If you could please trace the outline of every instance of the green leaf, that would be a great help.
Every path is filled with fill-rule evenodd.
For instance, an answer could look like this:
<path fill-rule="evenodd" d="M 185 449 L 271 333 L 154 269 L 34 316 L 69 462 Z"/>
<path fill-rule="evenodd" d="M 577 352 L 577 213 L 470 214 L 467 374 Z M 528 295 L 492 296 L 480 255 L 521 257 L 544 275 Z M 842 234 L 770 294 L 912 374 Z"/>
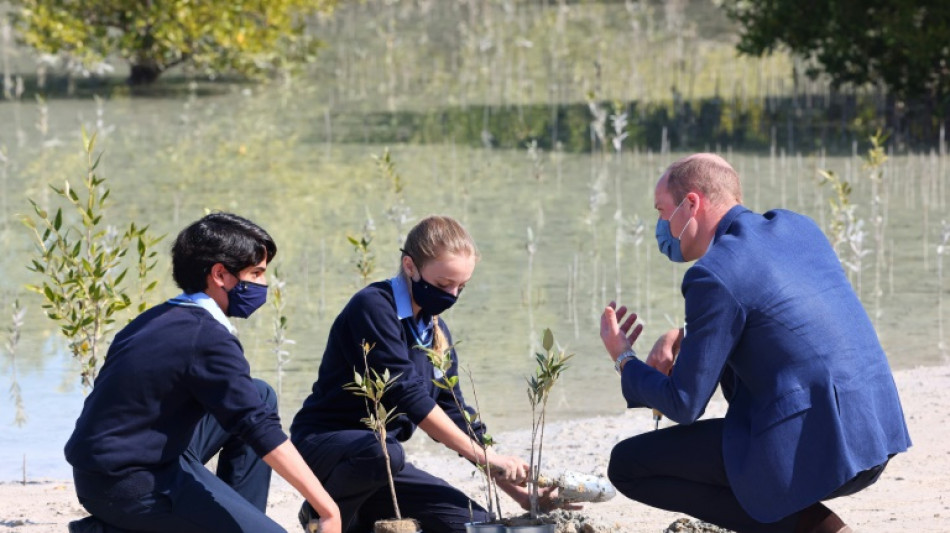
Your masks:
<path fill-rule="evenodd" d="M 543 333 L 543 337 L 542 344 L 543 348 L 547 351 L 550 351 L 553 347 L 554 343 L 554 339 L 553 334 L 550 329 L 545 329 Z"/>

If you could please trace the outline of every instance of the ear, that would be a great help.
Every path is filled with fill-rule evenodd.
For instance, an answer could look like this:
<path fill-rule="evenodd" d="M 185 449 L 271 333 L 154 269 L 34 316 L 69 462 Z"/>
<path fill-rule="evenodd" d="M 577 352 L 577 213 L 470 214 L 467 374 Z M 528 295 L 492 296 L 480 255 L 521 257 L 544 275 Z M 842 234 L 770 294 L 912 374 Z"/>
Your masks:
<path fill-rule="evenodd" d="M 216 263 L 212 266 L 207 278 L 207 287 L 210 288 L 215 287 L 224 288 L 226 284 L 225 281 L 230 274 L 226 268 L 222 263 Z"/>
<path fill-rule="evenodd" d="M 686 194 L 685 199 L 689 205 L 689 210 L 692 216 L 695 216 L 698 212 L 702 205 L 701 199 L 702 201 L 703 197 L 698 193 L 694 191 Z"/>
<path fill-rule="evenodd" d="M 407 255 L 403 255 L 401 261 L 403 272 L 405 272 L 410 278 L 414 277 L 416 270 L 415 266 L 411 258 Z"/>

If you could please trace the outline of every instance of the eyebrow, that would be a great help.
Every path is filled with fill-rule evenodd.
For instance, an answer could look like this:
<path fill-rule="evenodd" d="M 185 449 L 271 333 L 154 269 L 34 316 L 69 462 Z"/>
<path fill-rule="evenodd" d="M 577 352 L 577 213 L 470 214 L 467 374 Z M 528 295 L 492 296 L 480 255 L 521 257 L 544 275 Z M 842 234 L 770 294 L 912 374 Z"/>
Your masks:
<path fill-rule="evenodd" d="M 444 276 L 438 276 L 436 279 L 441 282 L 458 283 L 456 284 L 462 285 L 466 284 L 471 278 L 468 279 L 463 281 L 456 281 L 455 279 Z"/>

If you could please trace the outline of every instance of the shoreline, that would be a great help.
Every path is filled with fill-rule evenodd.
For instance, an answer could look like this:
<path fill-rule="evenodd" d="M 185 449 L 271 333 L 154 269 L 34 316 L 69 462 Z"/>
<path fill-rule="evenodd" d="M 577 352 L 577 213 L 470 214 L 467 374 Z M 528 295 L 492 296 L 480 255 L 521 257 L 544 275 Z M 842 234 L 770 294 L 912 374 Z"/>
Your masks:
<path fill-rule="evenodd" d="M 950 529 L 950 425 L 950 364 L 896 371 L 895 376 L 913 445 L 908 452 L 894 457 L 877 483 L 858 494 L 830 501 L 827 505 L 836 512 L 856 531 L 877 532 L 944 532 Z M 612 446 L 624 438 L 654 429 L 649 409 L 635 409 L 617 415 L 558 421 L 547 424 L 543 461 L 545 472 L 568 470 L 604 475 Z M 33 533 L 62 532 L 69 522 L 87 515 L 76 499 L 72 482 L 63 480 L 35 480 L 23 484 L 19 481 L 0 481 L 0 530 Z M 598 531 L 638 532 L 660 532 L 683 515 L 650 508 L 619 495 L 606 503 L 587 504 L 581 512 Z M 479 477 L 471 465 L 422 435 L 407 443 L 407 453 L 415 465 L 442 477 L 477 500 L 481 500 Z M 301 531 L 296 519 L 301 499 L 287 483 L 274 475 L 267 513 L 289 531 Z M 495 435 L 499 452 L 526 455 L 530 436 L 526 430 L 500 432 Z M 726 409 L 722 399 L 713 399 L 703 418 L 721 416 Z M 518 516 L 521 510 L 505 496 L 501 505 L 504 516 Z"/>

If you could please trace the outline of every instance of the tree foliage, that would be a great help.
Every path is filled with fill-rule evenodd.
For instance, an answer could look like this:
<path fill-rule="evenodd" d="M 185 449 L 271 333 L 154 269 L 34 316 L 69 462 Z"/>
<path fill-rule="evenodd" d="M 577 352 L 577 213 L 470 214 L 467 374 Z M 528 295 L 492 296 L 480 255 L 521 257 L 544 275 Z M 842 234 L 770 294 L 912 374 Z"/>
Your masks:
<path fill-rule="evenodd" d="M 336 5 L 336 0 L 63 0 L 12 0 L 15 22 L 22 41 L 40 52 L 54 54 L 66 54 L 87 64 L 103 61 L 111 56 L 121 57 L 131 65 L 130 82 L 140 84 L 153 82 L 168 68 L 185 63 L 207 74 L 233 73 L 252 75 L 285 67 L 290 63 L 306 59 L 313 53 L 317 42 L 305 33 L 306 17 L 321 12 L 328 12 Z"/>
<path fill-rule="evenodd" d="M 827 73 L 836 85 L 849 84 L 883 83 L 900 99 L 929 98 L 938 102 L 950 96 L 950 3 L 945 0 L 821 0 L 805 2 L 798 0 L 722 0 L 727 14 L 741 25 L 740 52 L 753 55 L 763 55 L 782 47 L 812 60 L 816 66 L 808 74 Z"/>

